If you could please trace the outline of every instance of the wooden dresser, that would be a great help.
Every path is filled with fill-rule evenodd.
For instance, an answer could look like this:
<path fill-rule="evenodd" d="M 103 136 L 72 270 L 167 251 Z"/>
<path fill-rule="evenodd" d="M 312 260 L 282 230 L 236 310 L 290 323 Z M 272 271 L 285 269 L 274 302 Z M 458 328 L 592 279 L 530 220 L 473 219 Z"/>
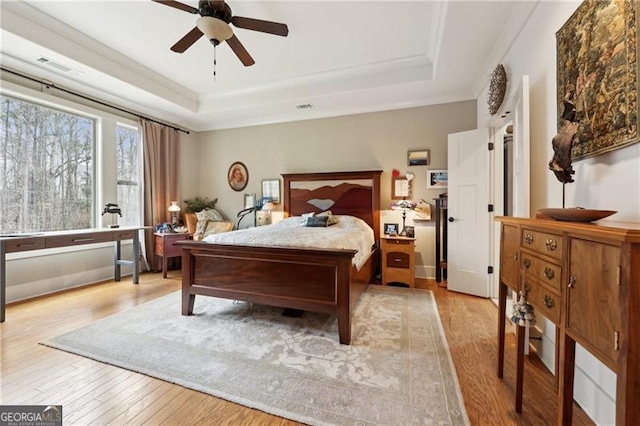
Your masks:
<path fill-rule="evenodd" d="M 382 236 L 381 241 L 382 265 L 382 285 L 386 285 L 391 282 L 399 282 L 408 284 L 413 289 L 415 282 L 415 238 L 411 238 L 402 236 Z"/>
<path fill-rule="evenodd" d="M 617 374 L 616 407 L 616 424 L 621 425 L 637 424 L 640 412 L 640 224 L 601 221 L 597 223 L 562 222 L 550 220 L 498 217 L 502 227 L 499 296 L 498 376 L 502 377 L 504 357 L 505 312 L 507 287 L 517 292 L 524 288 L 528 295 L 527 299 L 537 312 L 557 325 L 558 417 L 558 424 L 571 424 L 572 413 L 575 346 L 576 341 Z M 522 410 L 522 397 L 524 346 L 524 327 L 517 327 L 516 412 Z"/>

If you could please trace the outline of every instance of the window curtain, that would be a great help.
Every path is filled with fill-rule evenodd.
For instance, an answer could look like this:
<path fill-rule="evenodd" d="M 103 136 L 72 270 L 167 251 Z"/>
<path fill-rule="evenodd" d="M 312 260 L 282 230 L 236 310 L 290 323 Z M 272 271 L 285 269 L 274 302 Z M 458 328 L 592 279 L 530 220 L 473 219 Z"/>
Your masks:
<path fill-rule="evenodd" d="M 179 201 L 179 186 L 178 182 L 179 170 L 179 131 L 157 123 L 142 119 L 141 123 L 144 145 L 144 225 L 153 227 L 158 224 L 170 221 L 168 208 L 172 201 Z M 152 261 L 154 269 L 156 264 L 154 250 L 153 229 L 145 230 L 145 251 L 146 259 Z"/>

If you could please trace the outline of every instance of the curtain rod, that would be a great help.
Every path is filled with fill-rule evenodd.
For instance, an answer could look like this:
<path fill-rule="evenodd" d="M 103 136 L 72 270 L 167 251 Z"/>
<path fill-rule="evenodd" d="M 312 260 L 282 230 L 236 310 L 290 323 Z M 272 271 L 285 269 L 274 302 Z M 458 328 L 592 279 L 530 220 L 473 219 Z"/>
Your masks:
<path fill-rule="evenodd" d="M 51 82 L 38 79 L 18 72 L 4 67 L 0 67 L 0 70 L 10 73 L 29 80 L 55 89 L 98 104 L 110 108 L 156 123 L 190 135 L 190 131 L 182 129 L 142 115 L 138 113 L 98 100 L 74 91 L 57 86 Z"/>

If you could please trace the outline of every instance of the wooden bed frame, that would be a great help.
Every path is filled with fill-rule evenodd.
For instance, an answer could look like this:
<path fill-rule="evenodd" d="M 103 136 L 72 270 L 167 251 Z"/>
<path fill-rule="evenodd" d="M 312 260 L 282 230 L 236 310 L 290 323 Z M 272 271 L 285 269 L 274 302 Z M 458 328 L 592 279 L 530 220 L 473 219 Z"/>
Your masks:
<path fill-rule="evenodd" d="M 283 198 L 285 215 L 294 216 L 313 211 L 331 210 L 334 215 L 347 214 L 362 218 L 374 229 L 375 245 L 366 263 L 358 272 L 351 262 L 356 250 L 256 246 L 206 243 L 197 241 L 183 241 L 178 243 L 182 248 L 182 315 L 192 315 L 196 295 L 201 295 L 240 300 L 262 304 L 338 315 L 339 343 L 348 345 L 351 341 L 351 317 L 353 309 L 379 267 L 379 249 L 380 171 L 368 171 L 325 173 L 283 174 L 284 184 Z M 327 198 L 336 201 L 331 207 L 323 209 L 315 206 L 321 200 L 326 204 Z"/>

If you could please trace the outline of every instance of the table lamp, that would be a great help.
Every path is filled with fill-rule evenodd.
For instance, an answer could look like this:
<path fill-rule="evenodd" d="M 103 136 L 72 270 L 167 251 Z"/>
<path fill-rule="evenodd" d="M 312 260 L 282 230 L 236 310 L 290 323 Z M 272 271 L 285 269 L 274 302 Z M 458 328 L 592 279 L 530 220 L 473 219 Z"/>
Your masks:
<path fill-rule="evenodd" d="M 271 202 L 266 202 L 262 207 L 262 209 L 261 210 L 266 212 L 267 214 L 267 221 L 270 225 L 271 223 L 271 211 L 275 209 L 275 205 Z"/>
<path fill-rule="evenodd" d="M 177 203 L 177 201 L 171 201 L 171 205 L 168 208 L 168 210 L 171 214 L 171 222 L 172 226 L 176 226 L 178 223 L 178 215 L 181 210 L 180 206 Z"/>
<path fill-rule="evenodd" d="M 391 210 L 402 210 L 402 230 L 399 235 L 405 236 L 406 234 L 405 223 L 406 219 L 407 211 L 414 210 L 418 203 L 412 201 L 403 199 L 393 203 L 391 206 Z"/>

